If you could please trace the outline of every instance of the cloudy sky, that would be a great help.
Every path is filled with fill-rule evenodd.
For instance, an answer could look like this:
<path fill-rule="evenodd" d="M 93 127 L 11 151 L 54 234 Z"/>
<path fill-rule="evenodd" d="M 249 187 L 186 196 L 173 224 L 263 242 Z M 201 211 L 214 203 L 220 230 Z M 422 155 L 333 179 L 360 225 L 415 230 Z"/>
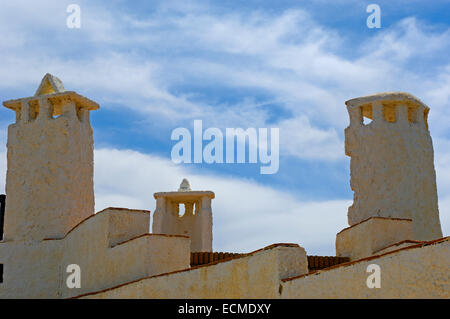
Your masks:
<path fill-rule="evenodd" d="M 351 0 L 327 1 L 322 0 L 240 1 L 202 1 L 176 0 L 152 1 L 0 0 L 0 101 L 33 95 L 42 77 L 48 72 L 58 76 L 68 90 L 74 90 L 100 103 L 101 109 L 91 114 L 95 143 L 95 179 L 96 209 L 114 206 L 155 210 L 153 192 L 176 190 L 183 177 L 189 178 L 193 189 L 212 190 L 217 194 L 213 203 L 214 225 L 214 249 L 218 251 L 251 251 L 276 242 L 295 242 L 306 248 L 308 254 L 334 255 L 335 234 L 347 225 L 347 208 L 353 199 L 349 184 L 349 160 L 344 153 L 344 128 L 349 124 L 344 102 L 349 99 L 382 91 L 407 91 L 418 97 L 431 107 L 429 122 L 434 143 L 441 221 L 445 236 L 450 232 L 450 1 L 376 1 L 381 9 L 381 29 L 368 29 L 366 8 L 372 1 Z M 170 157 L 174 142 L 170 138 L 172 130 L 180 126 L 192 130 L 195 119 L 203 120 L 203 128 L 265 128 L 276 127 L 280 129 L 280 170 L 274 175 L 260 175 L 260 164 L 173 164 Z M 0 111 L 0 192 L 4 192 L 7 126 L 14 121 L 14 113 L 2 107 Z M 81 29 L 69 29 L 66 25 L 67 5 L 77 3 L 81 9 Z"/>

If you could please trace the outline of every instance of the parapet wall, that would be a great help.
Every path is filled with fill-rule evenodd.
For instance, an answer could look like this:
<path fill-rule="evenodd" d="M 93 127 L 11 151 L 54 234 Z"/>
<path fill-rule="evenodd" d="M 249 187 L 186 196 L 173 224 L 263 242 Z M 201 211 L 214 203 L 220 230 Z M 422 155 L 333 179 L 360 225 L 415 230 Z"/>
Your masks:
<path fill-rule="evenodd" d="M 450 239 L 449 237 L 396 250 L 388 253 L 338 265 L 325 269 L 308 273 L 306 266 L 306 255 L 301 247 L 277 245 L 269 247 L 246 256 L 184 270 L 141 279 L 136 281 L 101 291 L 78 296 L 77 298 L 97 299 L 136 298 L 302 298 L 450 298 L 450 279 L 447 272 L 450 267 Z M 368 288 L 366 283 L 370 273 L 366 268 L 371 264 L 379 265 L 381 270 L 381 288 Z"/>
<path fill-rule="evenodd" d="M 282 280 L 281 298 L 407 298 L 450 298 L 450 279 L 448 270 L 450 269 L 450 237 L 438 241 L 420 244 L 387 253 L 340 265 L 303 276 Z M 369 264 L 377 264 L 380 268 L 381 288 L 368 288 L 366 282 L 371 273 L 366 271 Z"/>
<path fill-rule="evenodd" d="M 190 239 L 185 236 L 148 234 L 150 212 L 134 210 L 111 208 L 95 214 L 83 221 L 62 238 L 50 238 L 40 242 L 30 242 L 14 241 L 0 242 L 0 263 L 4 265 L 4 281 L 0 286 L 0 298 L 66 298 L 81 294 L 108 288 L 145 277 L 187 268 L 190 262 Z M 72 264 L 79 265 L 81 272 L 81 288 L 67 288 L 66 281 L 69 275 L 66 271 L 67 266 Z"/>
<path fill-rule="evenodd" d="M 164 274 L 148 278 L 96 293 L 89 294 L 81 297 L 86 298 L 210 298 L 277 298 L 279 294 L 279 287 L 280 279 L 295 275 L 304 274 L 308 272 L 306 253 L 304 249 L 295 244 L 280 244 L 270 246 L 245 256 L 177 272 Z"/>

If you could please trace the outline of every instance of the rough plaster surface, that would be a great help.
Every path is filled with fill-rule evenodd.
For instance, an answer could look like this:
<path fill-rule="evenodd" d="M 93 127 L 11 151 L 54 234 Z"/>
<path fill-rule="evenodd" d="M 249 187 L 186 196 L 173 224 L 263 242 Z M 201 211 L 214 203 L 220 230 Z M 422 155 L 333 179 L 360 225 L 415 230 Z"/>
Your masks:
<path fill-rule="evenodd" d="M 354 192 L 354 202 L 348 211 L 348 224 L 353 225 L 373 216 L 404 218 L 411 218 L 413 222 L 414 240 L 430 240 L 442 237 L 442 233 L 439 218 L 432 142 L 426 121 L 429 108 L 413 96 L 403 93 L 385 93 L 352 100 L 346 102 L 350 117 L 350 124 L 345 131 L 345 146 L 346 154 L 351 157 L 351 187 Z M 372 119 L 371 123 L 363 125 L 363 116 Z"/>
<path fill-rule="evenodd" d="M 448 238 L 442 242 L 435 244 L 416 248 L 410 247 L 375 258 L 347 264 L 291 280 L 282 283 L 282 291 L 281 298 L 446 298 L 450 298 L 450 239 Z M 369 264 L 376 264 L 380 266 L 381 272 L 381 288 L 375 288 L 369 289 L 366 284 L 366 280 L 371 273 L 366 272 Z"/>
<path fill-rule="evenodd" d="M 359 259 L 373 255 L 376 251 L 398 242 L 411 239 L 413 235 L 412 221 L 408 219 L 396 219 L 377 217 L 372 217 L 364 221 L 347 228 L 338 233 L 336 237 L 336 256 L 343 257 L 350 257 L 351 260 Z"/>

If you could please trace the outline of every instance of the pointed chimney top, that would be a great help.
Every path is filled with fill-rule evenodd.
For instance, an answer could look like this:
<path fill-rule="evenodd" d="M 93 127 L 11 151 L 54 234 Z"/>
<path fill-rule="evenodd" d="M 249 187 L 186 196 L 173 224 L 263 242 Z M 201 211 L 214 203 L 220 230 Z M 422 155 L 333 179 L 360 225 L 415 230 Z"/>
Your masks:
<path fill-rule="evenodd" d="M 37 96 L 56 93 L 60 93 L 65 92 L 65 89 L 63 84 L 61 80 L 55 76 L 49 73 L 47 73 L 43 78 L 35 94 L 35 96 Z"/>
<path fill-rule="evenodd" d="M 185 177 L 182 181 L 178 190 L 180 192 L 186 192 L 191 191 L 190 185 L 188 180 Z"/>

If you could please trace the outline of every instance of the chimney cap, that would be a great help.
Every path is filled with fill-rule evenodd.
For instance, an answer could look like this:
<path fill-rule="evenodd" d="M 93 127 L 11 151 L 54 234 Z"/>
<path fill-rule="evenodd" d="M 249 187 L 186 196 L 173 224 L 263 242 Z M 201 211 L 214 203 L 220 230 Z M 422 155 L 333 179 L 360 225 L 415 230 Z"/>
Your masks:
<path fill-rule="evenodd" d="M 358 107 L 365 104 L 368 104 L 379 101 L 394 101 L 403 102 L 408 105 L 415 107 L 421 106 L 426 109 L 430 108 L 426 105 L 419 99 L 411 94 L 404 92 L 383 92 L 380 93 L 369 95 L 348 100 L 344 103 L 349 107 Z"/>

